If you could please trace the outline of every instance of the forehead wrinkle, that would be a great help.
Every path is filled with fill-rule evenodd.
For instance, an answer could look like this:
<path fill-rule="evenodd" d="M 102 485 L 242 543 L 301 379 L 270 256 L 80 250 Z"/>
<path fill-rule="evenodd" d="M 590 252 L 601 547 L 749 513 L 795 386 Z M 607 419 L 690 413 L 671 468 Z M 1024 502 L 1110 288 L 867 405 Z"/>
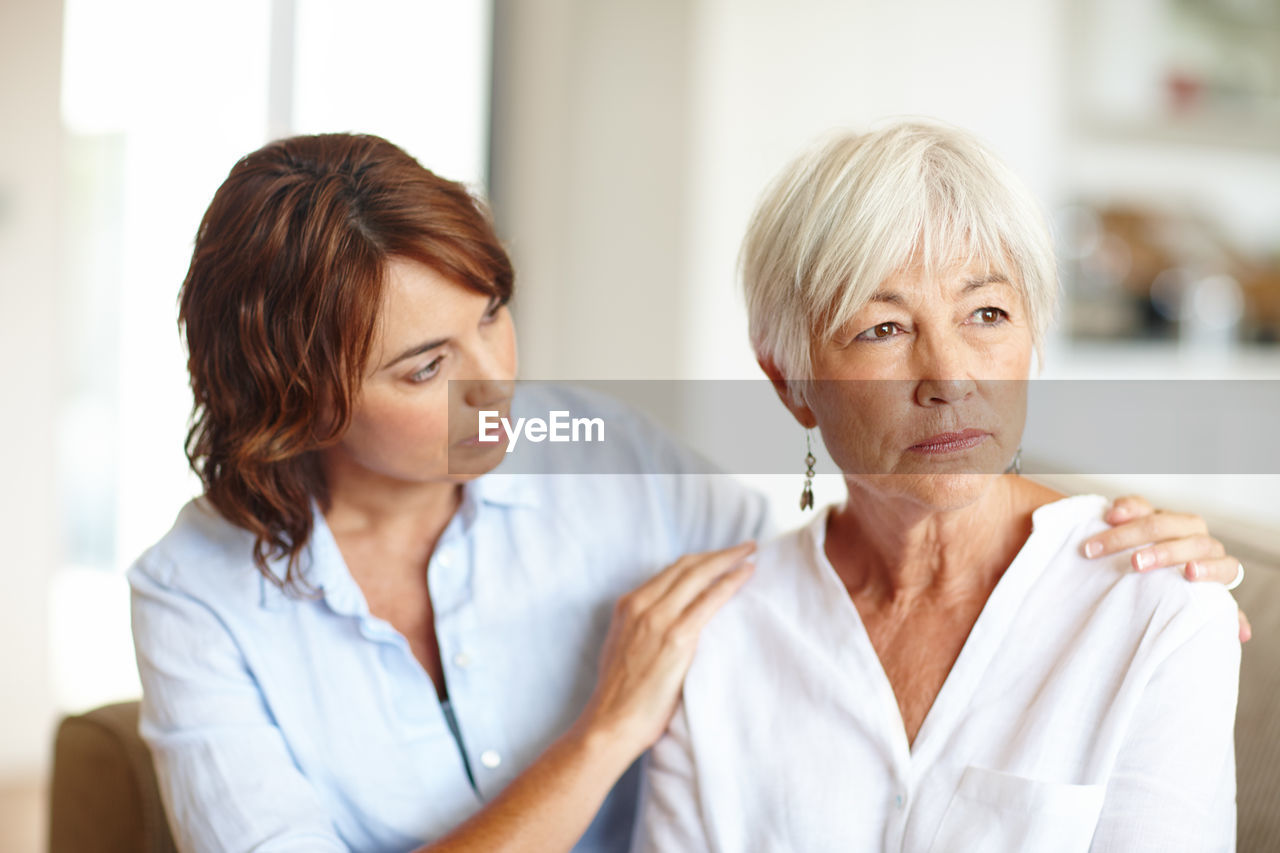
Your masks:
<path fill-rule="evenodd" d="M 905 300 L 901 294 L 895 291 L 877 290 L 868 301 L 871 303 L 884 303 L 896 305 L 903 305 Z"/>
<path fill-rule="evenodd" d="M 1013 287 L 1008 278 L 1004 274 L 997 272 L 992 272 L 983 277 L 971 277 L 964 280 L 962 289 L 962 293 L 966 294 L 983 288 L 991 284 L 1002 285 L 1009 287 Z"/>

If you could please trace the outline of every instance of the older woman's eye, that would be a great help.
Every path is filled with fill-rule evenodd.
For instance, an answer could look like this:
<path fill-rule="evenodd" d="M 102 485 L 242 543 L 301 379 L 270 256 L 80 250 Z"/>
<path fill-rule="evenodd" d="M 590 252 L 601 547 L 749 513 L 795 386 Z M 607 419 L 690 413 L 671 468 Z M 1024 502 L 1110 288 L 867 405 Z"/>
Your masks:
<path fill-rule="evenodd" d="M 420 370 L 410 375 L 409 380 L 416 383 L 424 382 L 435 376 L 439 371 L 440 366 L 445 356 L 441 355 L 434 359 Z"/>
<path fill-rule="evenodd" d="M 989 306 L 976 310 L 971 316 L 977 320 L 980 325 L 994 325 L 999 323 L 1008 318 L 1008 314 L 1002 309 Z"/>
<path fill-rule="evenodd" d="M 895 336 L 902 330 L 896 322 L 888 322 L 876 325 L 862 332 L 856 336 L 855 340 L 880 340 Z"/>

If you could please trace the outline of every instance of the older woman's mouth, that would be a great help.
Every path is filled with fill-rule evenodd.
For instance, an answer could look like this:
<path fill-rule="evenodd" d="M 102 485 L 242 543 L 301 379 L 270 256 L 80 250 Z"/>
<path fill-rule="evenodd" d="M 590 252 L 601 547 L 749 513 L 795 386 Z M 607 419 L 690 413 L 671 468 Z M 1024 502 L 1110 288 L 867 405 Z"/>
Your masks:
<path fill-rule="evenodd" d="M 990 436 L 989 432 L 970 428 L 962 431 L 941 433 L 928 438 L 909 447 L 909 451 L 927 454 L 947 454 L 971 449 L 981 443 Z"/>

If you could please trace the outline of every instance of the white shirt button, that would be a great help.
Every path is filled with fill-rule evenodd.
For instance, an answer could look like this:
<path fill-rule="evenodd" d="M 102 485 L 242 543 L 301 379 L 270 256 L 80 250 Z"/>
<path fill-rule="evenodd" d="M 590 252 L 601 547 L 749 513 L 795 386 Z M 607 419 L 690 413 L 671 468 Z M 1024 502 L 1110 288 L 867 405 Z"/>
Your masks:
<path fill-rule="evenodd" d="M 487 750 L 480 754 L 480 760 L 483 766 L 489 769 L 497 768 L 501 763 L 501 757 L 495 750 Z"/>
<path fill-rule="evenodd" d="M 456 666 L 462 669 L 465 669 L 471 666 L 472 660 L 466 652 L 459 652 L 454 656 L 453 661 Z"/>
<path fill-rule="evenodd" d="M 436 565 L 447 568 L 451 565 L 451 560 L 448 554 L 440 554 L 436 556 L 435 561 Z"/>

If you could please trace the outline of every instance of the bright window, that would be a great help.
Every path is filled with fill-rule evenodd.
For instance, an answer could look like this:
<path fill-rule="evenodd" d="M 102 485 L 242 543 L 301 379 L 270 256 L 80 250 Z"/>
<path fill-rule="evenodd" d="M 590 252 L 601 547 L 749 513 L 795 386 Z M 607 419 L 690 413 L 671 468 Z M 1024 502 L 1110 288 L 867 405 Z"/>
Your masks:
<path fill-rule="evenodd" d="M 488 145 L 491 0 L 373 0 L 357 5 L 329 0 L 225 0 L 217 4 L 145 0 L 66 0 L 62 112 L 68 135 L 67 221 L 69 254 L 65 322 L 70 329 L 64 406 L 59 431 L 65 548 L 70 564 L 53 580 L 52 657 L 56 697 L 63 708 L 76 709 L 136 693 L 123 569 L 166 531 L 180 507 L 199 490 L 182 453 L 190 400 L 176 320 L 176 300 L 201 214 L 234 161 L 275 135 L 348 130 L 382 134 L 443 175 L 484 187 Z"/>

